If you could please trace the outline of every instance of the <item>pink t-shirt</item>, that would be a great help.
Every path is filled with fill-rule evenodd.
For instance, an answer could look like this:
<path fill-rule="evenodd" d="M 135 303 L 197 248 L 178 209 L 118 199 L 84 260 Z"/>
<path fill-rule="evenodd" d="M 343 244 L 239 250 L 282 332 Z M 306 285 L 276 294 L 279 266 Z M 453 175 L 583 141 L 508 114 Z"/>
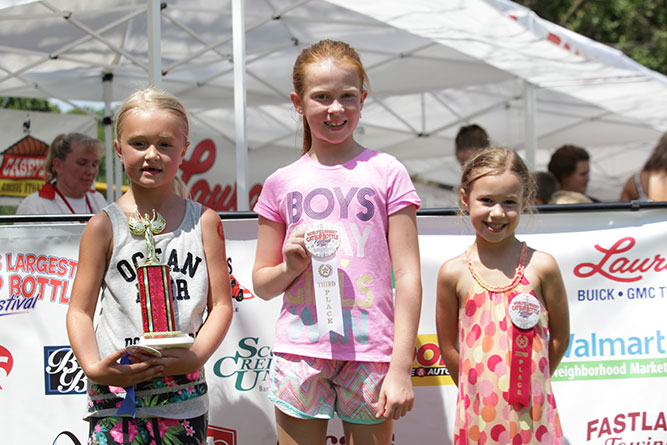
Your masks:
<path fill-rule="evenodd" d="M 393 344 L 394 324 L 394 311 L 390 256 L 388 246 L 388 216 L 410 205 L 420 206 L 420 200 L 404 166 L 391 155 L 365 149 L 359 156 L 344 164 L 333 166 L 321 165 L 305 155 L 292 164 L 276 171 L 266 180 L 254 210 L 260 215 L 272 221 L 285 224 L 287 234 L 298 228 L 322 221 L 338 227 L 341 243 L 336 255 L 338 264 L 345 337 L 332 332 L 319 337 L 312 273 L 310 266 L 286 291 L 276 328 L 274 351 L 337 360 L 390 362 Z"/>

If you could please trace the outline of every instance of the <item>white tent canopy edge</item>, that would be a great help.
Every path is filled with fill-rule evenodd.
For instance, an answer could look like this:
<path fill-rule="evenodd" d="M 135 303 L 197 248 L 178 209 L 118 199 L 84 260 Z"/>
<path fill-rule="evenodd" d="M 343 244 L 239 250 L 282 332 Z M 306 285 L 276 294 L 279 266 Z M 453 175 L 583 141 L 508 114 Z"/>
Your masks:
<path fill-rule="evenodd" d="M 253 151 L 281 146 L 294 148 L 296 123 L 287 103 L 290 65 L 301 48 L 323 37 L 346 39 L 359 50 L 372 80 L 373 93 L 365 108 L 359 137 L 368 145 L 397 155 L 415 175 L 452 185 L 458 172 L 451 151 L 453 136 L 459 124 L 479 119 L 496 142 L 522 150 L 525 143 L 524 129 L 534 128 L 539 149 L 552 149 L 565 140 L 587 146 L 655 141 L 667 123 L 664 107 L 665 79 L 601 45 L 553 26 L 508 1 L 412 2 L 408 11 L 401 1 L 365 2 L 312 0 L 308 1 L 275 1 L 273 9 L 260 2 L 246 2 L 247 24 L 245 28 L 249 54 L 247 75 L 248 89 L 247 111 L 251 125 L 259 119 L 262 125 L 250 126 L 248 143 Z M 143 64 L 132 38 L 148 25 L 138 24 L 148 7 L 134 2 L 83 2 L 59 1 L 60 10 L 45 0 L 29 7 L 47 6 L 63 27 L 73 28 L 72 17 L 91 24 L 76 29 L 89 29 L 92 42 L 106 41 L 102 47 L 114 57 L 99 63 L 100 50 L 88 57 L 88 65 L 73 72 L 73 63 L 80 60 L 85 40 L 43 51 L 42 61 L 57 68 L 39 72 L 34 52 L 25 52 L 21 64 L 4 57 L 0 69 L 9 75 L 0 78 L 0 94 L 55 97 L 65 100 L 101 100 L 99 82 L 93 72 L 113 72 L 113 100 L 121 99 L 147 76 L 148 64 Z M 183 98 L 196 121 L 234 141 L 238 132 L 226 123 L 239 120 L 228 111 L 235 81 L 225 73 L 231 71 L 232 50 L 227 51 L 232 7 L 216 8 L 213 23 L 230 18 L 212 31 L 198 27 L 195 44 L 180 47 L 172 23 L 186 29 L 188 14 L 214 14 L 205 1 L 183 3 L 175 0 L 160 10 L 163 25 L 162 40 L 163 86 Z M 532 90 L 537 98 L 535 113 L 523 113 L 526 94 Z M 634 152 L 634 163 L 616 162 L 627 169 L 635 168 L 641 156 Z M 111 33 L 123 23 L 123 39 L 116 41 Z M 560 39 L 560 47 L 543 36 L 547 31 Z M 537 166 L 543 165 L 546 151 L 538 149 Z M 94 27 L 94 14 L 110 17 Z M 66 80 L 76 72 L 78 77 L 74 87 Z M 43 9 L 30 15 L 35 19 L 46 16 Z M 527 126 L 527 114 L 535 118 L 535 127 Z M 3 12 L 0 18 L 11 24 L 13 19 Z M 533 22 L 528 29 L 524 24 L 529 18 Z M 622 154 L 622 149 L 604 152 Z M 122 17 L 112 21 L 113 12 Z"/>

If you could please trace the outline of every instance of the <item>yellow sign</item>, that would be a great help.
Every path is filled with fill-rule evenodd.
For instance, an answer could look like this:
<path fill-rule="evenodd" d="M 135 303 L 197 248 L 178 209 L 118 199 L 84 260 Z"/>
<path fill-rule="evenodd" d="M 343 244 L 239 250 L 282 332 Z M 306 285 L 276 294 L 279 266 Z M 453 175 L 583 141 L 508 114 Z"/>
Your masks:
<path fill-rule="evenodd" d="M 412 370 L 412 382 L 414 386 L 430 386 L 453 385 L 454 383 L 442 359 L 436 335 L 432 334 L 429 335 L 418 335 Z"/>
<path fill-rule="evenodd" d="M 7 196 L 23 197 L 39 190 L 44 185 L 45 181 L 37 179 L 26 179 L 20 180 L 4 179 L 0 179 L 0 195 Z"/>

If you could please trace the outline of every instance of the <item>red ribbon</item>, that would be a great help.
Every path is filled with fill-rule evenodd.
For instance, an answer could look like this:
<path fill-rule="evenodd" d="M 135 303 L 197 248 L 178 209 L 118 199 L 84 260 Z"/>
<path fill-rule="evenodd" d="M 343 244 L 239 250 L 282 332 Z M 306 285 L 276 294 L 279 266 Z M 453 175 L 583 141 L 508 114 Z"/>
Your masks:
<path fill-rule="evenodd" d="M 511 362 L 509 396 L 509 402 L 514 404 L 517 403 L 527 407 L 530 402 L 531 371 L 532 363 L 532 345 L 534 334 L 534 328 L 526 329 L 520 329 L 512 325 Z"/>

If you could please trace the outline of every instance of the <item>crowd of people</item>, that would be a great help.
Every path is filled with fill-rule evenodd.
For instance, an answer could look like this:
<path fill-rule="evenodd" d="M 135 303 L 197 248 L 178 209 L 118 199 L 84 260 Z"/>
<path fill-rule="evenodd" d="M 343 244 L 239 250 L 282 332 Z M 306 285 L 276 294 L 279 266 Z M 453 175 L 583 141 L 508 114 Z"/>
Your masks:
<path fill-rule="evenodd" d="M 39 190 L 24 198 L 17 207 L 16 214 L 27 215 L 38 215 L 72 213 L 95 214 L 108 204 L 105 199 L 94 187 L 104 143 L 99 140 L 80 133 L 59 134 L 50 145 L 45 161 L 46 184 Z M 546 171 L 534 171 L 533 176 L 537 186 L 534 205 L 594 203 L 601 201 L 587 194 L 587 189 L 590 178 L 590 157 L 585 148 L 567 143 L 552 152 Z M 623 186 L 618 201 L 667 201 L 667 132 L 661 138 L 641 170 L 632 175 Z M 483 127 L 475 123 L 459 127 L 455 140 L 455 156 L 461 168 L 478 149 L 492 147 L 491 139 Z"/>
<path fill-rule="evenodd" d="M 546 171 L 534 171 L 533 176 L 537 184 L 537 192 L 533 204 L 577 204 L 601 202 L 597 199 L 587 194 L 587 189 L 590 178 L 590 157 L 585 148 L 567 143 L 552 152 Z M 665 133 L 657 144 L 643 168 L 626 181 L 618 201 L 667 201 L 667 133 Z M 477 150 L 491 146 L 490 138 L 485 130 L 476 123 L 460 127 L 455 139 L 455 155 L 461 167 Z"/>
<path fill-rule="evenodd" d="M 325 444 L 328 421 L 336 415 L 342 420 L 347 444 L 392 444 L 393 422 L 406 415 L 416 403 L 411 381 L 411 370 L 422 301 L 420 262 L 416 215 L 421 202 L 405 167 L 393 156 L 364 147 L 353 137 L 369 90 L 369 79 L 356 51 L 344 42 L 323 40 L 303 50 L 293 66 L 291 102 L 303 122 L 303 150 L 298 160 L 268 176 L 254 210 L 258 213 L 257 247 L 252 272 L 254 294 L 263 299 L 283 298 L 276 325 L 268 397 L 274 404 L 279 444 Z M 168 434 L 172 443 L 205 444 L 209 396 L 203 366 L 223 341 L 233 316 L 222 222 L 215 212 L 191 200 L 177 174 L 188 150 L 189 121 L 182 103 L 169 93 L 149 87 L 129 95 L 116 114 L 114 148 L 129 179 L 129 189 L 116 201 L 107 205 L 92 189 L 99 162 L 99 141 L 75 134 L 56 137 L 47 158 L 48 184 L 20 205 L 20 213 L 94 213 L 83 232 L 66 327 L 72 348 L 88 380 L 89 443 L 153 443 Z M 463 252 L 442 264 L 437 279 L 437 306 L 437 336 L 442 356 L 458 388 L 454 444 L 516 443 L 512 436 L 520 435 L 523 443 L 564 444 L 551 378 L 569 344 L 569 315 L 564 283 L 554 257 L 531 247 L 514 236 L 523 210 L 534 204 L 597 201 L 586 194 L 590 168 L 587 151 L 569 144 L 554 151 L 546 172 L 531 172 L 519 155 L 505 147 L 493 147 L 485 129 L 475 124 L 462 127 L 456 138 L 456 157 L 461 166 L 460 207 L 475 230 L 474 242 Z M 195 338 L 191 347 L 162 349 L 157 356 L 140 349 L 128 349 L 128 339 L 140 338 L 144 330 L 135 284 L 122 277 L 120 262 L 133 264 L 144 244 L 129 234 L 128 221 L 151 211 L 160 216 L 163 230 L 154 236 L 156 252 L 186 252 L 203 261 L 195 274 L 182 274 L 192 298 L 174 303 L 181 330 Z M 664 136 L 641 171 L 628 181 L 620 198 L 624 200 L 667 200 L 667 140 Z M 339 341 L 345 334 L 342 311 L 354 320 L 364 317 L 367 332 Z M 339 248 L 341 230 L 359 234 L 357 251 Z M 118 408 L 124 401 L 122 389 L 134 388 L 131 414 Z M 293 330 L 306 312 L 310 318 L 306 335 Z M 304 291 L 314 296 L 309 302 L 290 297 Z M 356 303 L 344 307 L 332 294 Z M 516 367 L 518 358 L 527 359 L 528 366 Z M 334 259 L 346 258 L 343 271 Z M 366 287 L 372 287 L 373 298 L 369 300 Z"/>

